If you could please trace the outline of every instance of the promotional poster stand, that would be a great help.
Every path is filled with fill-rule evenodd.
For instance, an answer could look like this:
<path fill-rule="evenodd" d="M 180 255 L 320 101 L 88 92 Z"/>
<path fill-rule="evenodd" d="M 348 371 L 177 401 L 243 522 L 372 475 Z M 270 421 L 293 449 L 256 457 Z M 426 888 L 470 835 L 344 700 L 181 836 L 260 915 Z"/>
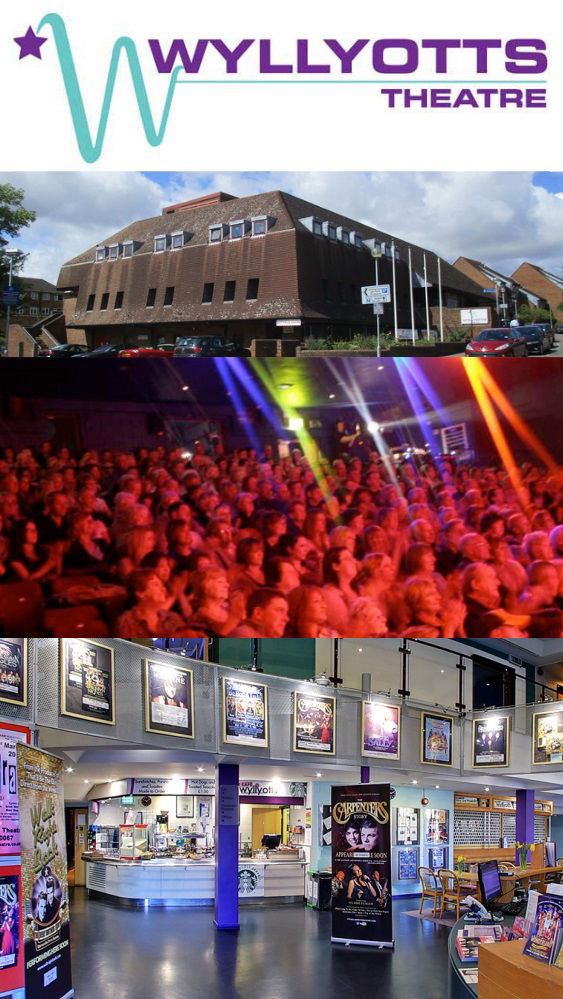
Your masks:
<path fill-rule="evenodd" d="M 392 928 L 391 850 L 390 821 L 390 785 L 362 784 L 332 787 L 332 862 L 333 882 L 331 942 L 395 949 Z"/>
<path fill-rule="evenodd" d="M 0 997 L 12 999 L 24 999 L 24 968 L 23 945 L 22 891 L 18 810 L 16 747 L 18 742 L 29 744 L 31 735 L 29 728 L 1 721 L 0 726 Z"/>

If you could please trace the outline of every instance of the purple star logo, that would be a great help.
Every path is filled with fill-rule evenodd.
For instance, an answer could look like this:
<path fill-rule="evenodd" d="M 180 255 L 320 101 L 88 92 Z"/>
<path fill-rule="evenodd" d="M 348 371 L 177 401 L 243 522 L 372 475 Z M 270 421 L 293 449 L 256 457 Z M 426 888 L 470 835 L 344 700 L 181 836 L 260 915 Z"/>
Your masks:
<path fill-rule="evenodd" d="M 40 47 L 47 41 L 47 37 L 41 37 L 36 35 L 30 26 L 24 35 L 13 39 L 20 47 L 20 51 L 19 58 L 20 60 L 30 55 L 35 57 L 41 59 Z"/>

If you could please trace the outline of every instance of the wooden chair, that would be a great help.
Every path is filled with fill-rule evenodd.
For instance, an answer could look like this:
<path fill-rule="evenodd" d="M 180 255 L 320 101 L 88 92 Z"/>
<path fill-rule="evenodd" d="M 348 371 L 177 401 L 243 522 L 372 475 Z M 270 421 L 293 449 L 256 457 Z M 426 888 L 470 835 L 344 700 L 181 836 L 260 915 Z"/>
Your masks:
<path fill-rule="evenodd" d="M 422 895 L 419 913 L 422 913 L 424 900 L 426 898 L 433 900 L 433 916 L 436 918 L 437 905 L 441 903 L 442 889 L 437 876 L 435 872 L 427 867 L 422 866 L 417 869 L 418 876 L 422 886 Z"/>
<path fill-rule="evenodd" d="M 440 915 L 441 919 L 445 908 L 448 904 L 456 909 L 456 918 L 460 919 L 460 907 L 462 899 L 471 892 L 475 892 L 475 886 L 463 883 L 459 875 L 451 870 L 443 869 L 438 872 L 438 876 L 441 884 L 442 897 Z"/>

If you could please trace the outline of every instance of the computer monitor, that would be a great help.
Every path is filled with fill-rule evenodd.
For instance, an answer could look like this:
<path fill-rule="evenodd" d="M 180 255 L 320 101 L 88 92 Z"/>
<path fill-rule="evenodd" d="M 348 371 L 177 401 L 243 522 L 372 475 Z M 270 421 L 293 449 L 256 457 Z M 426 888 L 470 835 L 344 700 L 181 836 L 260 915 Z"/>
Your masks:
<path fill-rule="evenodd" d="M 496 860 L 492 860 L 478 864 L 478 876 L 483 904 L 487 906 L 502 894 L 502 890 L 498 868 L 498 864 Z"/>
<path fill-rule="evenodd" d="M 262 837 L 261 844 L 264 847 L 271 850 L 275 850 L 280 845 L 281 835 L 267 834 Z"/>

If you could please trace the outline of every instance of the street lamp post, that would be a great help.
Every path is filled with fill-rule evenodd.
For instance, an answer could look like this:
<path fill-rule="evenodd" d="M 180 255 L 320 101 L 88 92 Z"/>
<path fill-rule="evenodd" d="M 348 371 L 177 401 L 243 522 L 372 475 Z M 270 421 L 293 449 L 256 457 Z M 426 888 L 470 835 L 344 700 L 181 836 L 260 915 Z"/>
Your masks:
<path fill-rule="evenodd" d="M 375 267 L 375 284 L 379 286 L 378 269 L 378 262 L 382 255 L 382 253 L 380 245 L 376 243 L 372 251 L 372 255 L 374 259 Z M 379 311 L 377 311 L 376 316 L 377 344 L 377 357 L 381 357 L 380 348 L 380 318 Z M 375 306 L 374 308 L 379 308 L 379 306 Z"/>
<path fill-rule="evenodd" d="M 11 287 L 13 271 L 13 258 L 17 253 L 18 251 L 14 249 L 5 249 L 4 252 L 9 258 L 9 271 L 8 286 Z M 5 334 L 6 348 L 8 347 L 8 343 L 10 323 L 10 315 L 11 307 L 8 301 L 6 309 L 6 325 Z"/>

